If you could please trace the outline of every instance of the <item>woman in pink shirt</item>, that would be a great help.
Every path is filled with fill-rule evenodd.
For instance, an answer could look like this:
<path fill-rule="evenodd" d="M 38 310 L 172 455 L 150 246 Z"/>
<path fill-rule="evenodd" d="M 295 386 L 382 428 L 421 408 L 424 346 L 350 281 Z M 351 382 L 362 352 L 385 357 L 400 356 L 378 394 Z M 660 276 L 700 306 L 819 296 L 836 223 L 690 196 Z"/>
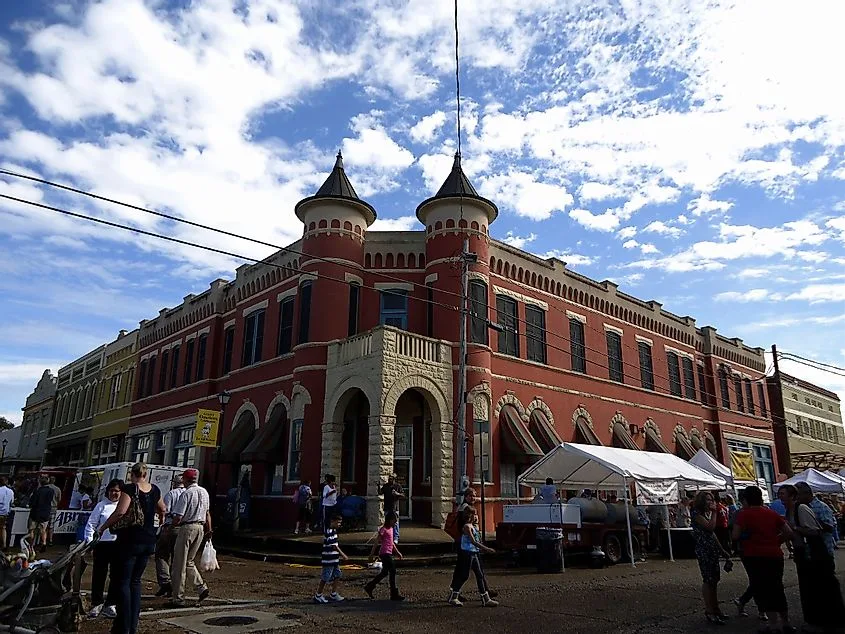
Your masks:
<path fill-rule="evenodd" d="M 388 574 L 391 592 L 390 600 L 395 601 L 404 601 L 406 597 L 400 596 L 396 583 L 396 566 L 394 560 L 394 554 L 400 561 L 404 558 L 396 546 L 394 540 L 394 533 L 393 529 L 396 521 L 395 514 L 389 514 L 385 519 L 383 526 L 378 531 L 378 540 L 374 543 L 369 560 L 374 561 L 377 550 L 383 567 L 378 575 L 365 585 L 364 590 L 372 600 L 374 589 Z"/>

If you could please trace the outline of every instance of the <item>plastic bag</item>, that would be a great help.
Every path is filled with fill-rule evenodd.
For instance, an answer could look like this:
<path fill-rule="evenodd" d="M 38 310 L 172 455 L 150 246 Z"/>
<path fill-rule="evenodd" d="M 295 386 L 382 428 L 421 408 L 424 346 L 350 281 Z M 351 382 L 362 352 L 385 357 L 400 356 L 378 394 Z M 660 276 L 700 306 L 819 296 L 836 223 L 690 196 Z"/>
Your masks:
<path fill-rule="evenodd" d="M 220 568 L 217 558 L 215 549 L 210 539 L 208 540 L 203 549 L 199 565 L 199 571 L 207 573 L 212 572 Z"/>

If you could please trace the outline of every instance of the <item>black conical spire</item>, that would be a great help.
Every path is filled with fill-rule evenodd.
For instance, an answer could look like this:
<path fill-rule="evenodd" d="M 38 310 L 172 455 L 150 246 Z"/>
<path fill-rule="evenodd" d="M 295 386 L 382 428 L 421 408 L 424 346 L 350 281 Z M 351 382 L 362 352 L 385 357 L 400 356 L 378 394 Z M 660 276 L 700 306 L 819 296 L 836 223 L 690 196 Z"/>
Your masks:
<path fill-rule="evenodd" d="M 451 172 L 434 197 L 435 198 L 458 196 L 469 196 L 478 197 L 478 193 L 467 177 L 462 169 L 460 152 L 456 152 Z"/>
<path fill-rule="evenodd" d="M 353 202 L 365 208 L 372 216 L 369 223 L 375 220 L 376 212 L 370 204 L 359 198 L 344 170 L 342 152 L 338 150 L 334 166 L 330 174 L 314 195 L 298 202 L 295 209 L 299 217 L 301 206 L 322 199 L 338 199 Z"/>

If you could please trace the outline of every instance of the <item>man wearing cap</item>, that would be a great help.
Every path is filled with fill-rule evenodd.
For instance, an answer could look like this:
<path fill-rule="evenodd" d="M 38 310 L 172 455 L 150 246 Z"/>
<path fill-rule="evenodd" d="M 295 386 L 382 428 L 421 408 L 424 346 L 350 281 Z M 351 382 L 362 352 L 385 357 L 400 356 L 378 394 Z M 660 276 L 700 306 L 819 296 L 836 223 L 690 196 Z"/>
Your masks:
<path fill-rule="evenodd" d="M 178 499 L 185 491 L 182 474 L 178 474 L 173 477 L 171 490 L 164 495 L 165 519 L 158 538 L 154 555 L 159 589 L 155 596 L 172 596 L 171 565 L 177 532 L 173 525 L 173 510 Z"/>
<path fill-rule="evenodd" d="M 185 488 L 174 504 L 172 511 L 172 524 L 176 533 L 172 564 L 172 598 L 171 607 L 184 606 L 186 579 L 189 579 L 198 592 L 200 602 L 209 595 L 209 590 L 196 568 L 195 559 L 206 537 L 212 534 L 209 493 L 197 484 L 198 474 L 197 469 L 187 469 L 182 477 Z"/>
<path fill-rule="evenodd" d="M 397 500 L 406 499 L 401 485 L 397 482 L 397 474 L 391 473 L 388 477 L 387 483 L 383 486 L 381 491 L 384 501 L 384 513 L 386 518 L 391 516 L 395 518 L 395 523 L 393 529 L 395 543 L 399 542 L 399 517 L 396 508 L 396 504 Z"/>

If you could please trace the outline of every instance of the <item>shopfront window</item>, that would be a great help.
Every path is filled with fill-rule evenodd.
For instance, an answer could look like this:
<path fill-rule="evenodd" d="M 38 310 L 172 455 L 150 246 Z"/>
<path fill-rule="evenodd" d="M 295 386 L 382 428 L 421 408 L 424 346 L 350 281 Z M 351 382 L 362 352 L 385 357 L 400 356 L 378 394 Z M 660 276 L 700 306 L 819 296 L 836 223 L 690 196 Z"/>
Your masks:
<path fill-rule="evenodd" d="M 289 445 L 290 448 L 289 453 L 288 481 L 299 481 L 301 476 L 300 473 L 301 441 L 302 429 L 304 421 L 301 419 L 292 421 Z"/>
<path fill-rule="evenodd" d="M 174 446 L 174 466 L 187 468 L 195 465 L 195 454 L 196 450 L 193 444 L 193 433 L 194 429 L 190 427 L 178 429 L 176 437 L 176 442 Z"/>

